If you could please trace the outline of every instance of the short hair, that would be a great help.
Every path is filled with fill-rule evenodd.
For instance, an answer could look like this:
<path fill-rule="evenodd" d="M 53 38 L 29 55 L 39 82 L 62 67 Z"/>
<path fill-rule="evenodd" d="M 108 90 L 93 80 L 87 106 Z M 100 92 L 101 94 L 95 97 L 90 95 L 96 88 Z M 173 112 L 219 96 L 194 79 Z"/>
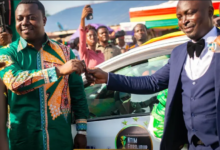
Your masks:
<path fill-rule="evenodd" d="M 8 33 L 10 34 L 14 35 L 13 34 L 12 30 L 7 24 L 6 27 L 6 31 L 10 32 Z"/>
<path fill-rule="evenodd" d="M 100 26 L 97 28 L 97 32 L 101 29 L 105 28 L 106 29 L 109 31 L 107 27 L 105 26 Z"/>
<path fill-rule="evenodd" d="M 97 31 L 95 27 L 90 25 L 86 26 L 88 27 L 88 30 L 94 30 L 97 34 Z"/>
<path fill-rule="evenodd" d="M 79 43 L 79 37 L 75 38 L 73 43 L 75 44 L 73 45 L 77 46 Z"/>
<path fill-rule="evenodd" d="M 147 32 L 147 28 L 145 24 L 139 23 L 135 25 L 133 29 L 133 32 L 135 32 L 135 28 L 139 25 L 141 25 L 145 27 L 145 28 Z"/>
<path fill-rule="evenodd" d="M 70 41 L 70 45 L 71 49 L 77 49 L 78 51 L 79 38 L 79 37 L 76 38 Z"/>
<path fill-rule="evenodd" d="M 42 13 L 45 18 L 45 8 L 43 4 L 38 0 L 21 0 L 17 6 L 16 8 L 17 10 L 17 7 L 21 4 L 35 4 L 39 7 L 38 8 Z"/>

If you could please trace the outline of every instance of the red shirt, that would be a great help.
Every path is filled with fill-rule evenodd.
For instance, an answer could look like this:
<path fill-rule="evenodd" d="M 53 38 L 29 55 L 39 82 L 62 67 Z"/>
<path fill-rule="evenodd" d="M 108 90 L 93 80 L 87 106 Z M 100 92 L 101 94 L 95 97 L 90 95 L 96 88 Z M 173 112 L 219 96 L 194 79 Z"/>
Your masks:
<path fill-rule="evenodd" d="M 86 32 L 87 34 L 86 30 L 84 30 L 80 25 L 79 30 L 80 34 L 79 47 L 79 51 L 80 59 L 85 61 L 87 67 L 89 68 L 93 68 L 97 65 L 105 61 L 105 59 L 103 53 L 99 50 L 91 50 L 86 47 Z"/>

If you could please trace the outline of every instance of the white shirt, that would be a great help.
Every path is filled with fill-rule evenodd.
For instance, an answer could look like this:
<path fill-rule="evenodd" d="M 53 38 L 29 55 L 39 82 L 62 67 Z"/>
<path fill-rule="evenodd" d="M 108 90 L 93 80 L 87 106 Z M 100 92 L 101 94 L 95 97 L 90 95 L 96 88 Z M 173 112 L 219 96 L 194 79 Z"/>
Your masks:
<path fill-rule="evenodd" d="M 204 36 L 203 38 L 205 41 L 205 47 L 202 52 L 200 56 L 198 57 L 197 58 L 195 53 L 194 55 L 194 59 L 187 55 L 187 57 L 186 61 L 184 65 L 184 68 L 188 77 L 192 80 L 194 80 L 198 79 L 204 75 L 208 69 L 211 63 L 212 59 L 214 55 L 214 52 L 208 50 L 208 43 L 213 42 L 217 37 L 217 31 L 216 27 L 213 27 L 211 31 Z M 194 42 L 193 40 L 192 42 Z"/>

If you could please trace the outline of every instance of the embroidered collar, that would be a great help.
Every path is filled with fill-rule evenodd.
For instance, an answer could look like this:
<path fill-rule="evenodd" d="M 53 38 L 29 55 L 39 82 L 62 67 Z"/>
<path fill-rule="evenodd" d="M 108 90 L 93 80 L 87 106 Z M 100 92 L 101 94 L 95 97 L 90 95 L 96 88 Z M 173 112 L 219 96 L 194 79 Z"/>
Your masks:
<path fill-rule="evenodd" d="M 17 48 L 17 52 L 18 52 L 26 48 L 27 47 L 33 47 L 34 49 L 34 45 L 33 45 L 29 43 L 24 39 L 21 37 L 20 36 L 19 43 Z M 43 47 L 49 42 L 50 42 L 50 40 L 48 36 L 46 35 L 48 34 L 45 34 L 46 38 L 47 39 L 45 43 L 42 44 L 42 48 Z"/>

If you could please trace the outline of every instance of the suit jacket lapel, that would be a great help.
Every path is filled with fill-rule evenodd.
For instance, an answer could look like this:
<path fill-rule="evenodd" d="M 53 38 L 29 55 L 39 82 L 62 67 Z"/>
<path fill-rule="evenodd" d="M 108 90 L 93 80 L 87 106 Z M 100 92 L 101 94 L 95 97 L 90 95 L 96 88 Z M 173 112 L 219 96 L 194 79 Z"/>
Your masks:
<path fill-rule="evenodd" d="M 180 78 L 181 72 L 183 68 L 183 66 L 185 62 L 187 54 L 187 42 L 180 47 L 178 48 L 182 50 L 179 50 L 175 55 L 172 61 L 171 67 L 170 70 L 170 77 L 168 95 L 166 106 L 166 110 L 170 110 L 171 106 L 172 108 L 172 103 L 175 93 L 176 92 L 178 83 Z M 166 118 L 168 114 L 169 116 L 169 111 L 166 111 Z"/>
<path fill-rule="evenodd" d="M 220 78 L 219 80 L 220 76 L 220 53 L 215 53 L 214 55 L 215 63 L 214 67 L 215 73 L 215 91 L 216 105 L 217 106 L 219 101 L 219 97 L 220 87 L 219 89 L 220 85 Z"/>
<path fill-rule="evenodd" d="M 215 73 L 215 94 L 216 102 L 216 106 L 218 106 L 219 99 L 220 87 L 219 89 L 220 85 L 220 78 L 219 80 L 220 76 L 220 53 L 215 53 L 214 55 L 215 63 L 214 67 Z M 217 31 L 219 37 L 220 35 L 220 31 L 217 27 Z"/>
<path fill-rule="evenodd" d="M 181 46 L 183 47 L 180 47 L 181 51 L 178 51 L 182 54 L 177 53 L 175 54 L 175 58 L 172 62 L 174 63 L 172 65 L 171 63 L 170 73 L 170 77 L 169 92 L 167 100 L 166 108 L 167 108 L 166 110 L 170 109 L 171 106 L 172 108 L 172 103 L 177 86 L 184 63 L 186 59 L 187 53 L 187 43 L 186 43 Z M 215 53 L 215 55 L 214 59 L 216 59 L 215 62 L 215 83 L 216 103 L 216 105 L 219 100 L 219 98 L 220 88 L 217 87 L 220 87 L 220 79 L 219 81 L 220 73 L 220 53 Z M 220 31 L 217 27 L 218 36 L 220 36 Z M 170 114 L 167 114 L 170 112 L 166 111 L 166 116 Z"/>

